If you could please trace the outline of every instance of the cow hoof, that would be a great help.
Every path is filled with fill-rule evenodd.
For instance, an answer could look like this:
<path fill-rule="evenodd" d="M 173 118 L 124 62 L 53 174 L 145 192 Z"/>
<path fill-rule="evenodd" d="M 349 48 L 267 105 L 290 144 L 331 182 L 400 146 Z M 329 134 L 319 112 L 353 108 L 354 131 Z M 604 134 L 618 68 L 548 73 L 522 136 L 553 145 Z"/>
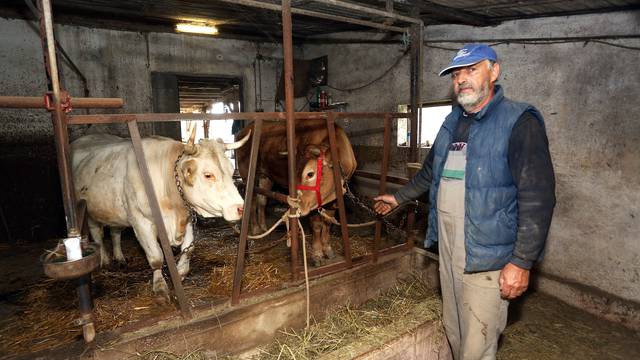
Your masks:
<path fill-rule="evenodd" d="M 324 260 L 321 258 L 315 258 L 314 256 L 313 261 L 313 266 L 315 267 L 319 267 L 323 265 L 324 265 Z"/>
<path fill-rule="evenodd" d="M 117 260 L 115 263 L 117 269 L 122 270 L 127 268 L 128 266 L 127 261 L 123 259 L 124 260 Z"/>
<path fill-rule="evenodd" d="M 329 249 L 324 251 L 325 254 L 328 259 L 334 259 L 336 256 L 333 250 L 331 249 Z"/>
<path fill-rule="evenodd" d="M 161 294 L 156 294 L 154 298 L 154 302 L 158 305 L 163 306 L 167 305 L 170 303 L 170 299 L 167 293 L 163 295 Z"/>

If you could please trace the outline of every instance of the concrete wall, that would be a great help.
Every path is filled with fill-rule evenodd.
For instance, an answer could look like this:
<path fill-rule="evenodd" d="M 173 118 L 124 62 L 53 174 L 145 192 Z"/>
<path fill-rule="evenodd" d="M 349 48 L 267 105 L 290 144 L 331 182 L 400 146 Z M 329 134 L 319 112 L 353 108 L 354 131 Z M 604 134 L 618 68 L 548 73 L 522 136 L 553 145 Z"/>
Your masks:
<path fill-rule="evenodd" d="M 68 26 L 56 26 L 56 34 L 59 41 L 88 79 L 89 90 L 94 97 L 122 97 L 126 106 L 120 110 L 92 110 L 92 113 L 143 113 L 152 111 L 151 72 L 163 72 L 210 76 L 220 75 L 241 77 L 244 96 L 245 111 L 253 111 L 255 107 L 253 62 L 259 47 L 256 43 L 208 37 L 160 33 L 141 33 Z M 3 192 L 0 199 L 14 241 L 28 241 L 63 235 L 64 225 L 50 116 L 45 111 L 0 109 L 0 169 Z M 39 35 L 31 23 L 20 20 L 0 19 L 0 64 L 3 70 L 0 74 L 0 95 L 43 96 L 46 85 Z M 274 107 L 273 101 L 276 85 L 276 76 L 280 75 L 282 51 L 280 45 L 260 44 L 260 50 L 265 59 L 262 65 L 262 95 L 264 110 L 271 111 Z M 82 87 L 78 78 L 67 66 L 60 64 L 62 82 L 73 96 L 83 96 Z M 109 125 L 107 131 L 127 136 L 126 125 Z M 72 140 L 85 132 L 86 126 L 71 126 L 70 131 Z M 151 125 L 143 124 L 140 128 L 145 135 L 153 132 Z M 0 241 L 4 241 L 4 231 L 0 227 Z"/>
<path fill-rule="evenodd" d="M 549 44 L 495 44 L 503 70 L 500 81 L 508 97 L 534 104 L 544 114 L 557 181 L 557 203 L 544 261 L 539 265 L 540 287 L 577 305 L 608 313 L 613 318 L 640 323 L 638 314 L 640 298 L 640 187 L 640 125 L 638 121 L 640 89 L 639 51 L 592 42 Z M 640 29 L 640 11 L 512 21 L 495 27 L 477 28 L 462 26 L 431 26 L 426 28 L 425 40 L 453 40 L 433 46 L 456 49 L 462 46 L 457 40 L 474 39 L 533 38 L 637 34 Z M 354 86 L 374 78 L 392 64 L 400 49 L 399 45 L 350 44 L 346 45 L 305 45 L 305 54 L 329 54 L 329 83 L 335 86 Z M 409 71 L 407 58 L 387 76 L 369 88 L 352 92 L 335 92 L 334 99 L 347 100 L 352 111 L 394 111 L 396 104 L 409 102 Z M 449 62 L 455 51 L 424 46 L 423 101 L 431 101 L 451 97 L 450 78 L 438 78 L 437 73 Z M 380 145 L 382 138 L 378 123 L 345 125 L 357 135 L 353 138 L 360 166 L 377 170 L 381 156 Z M 406 153 L 395 148 L 392 153 L 392 171 L 402 173 Z M 640 47 L 640 39 L 610 40 L 616 45 Z M 576 286 L 579 291 L 598 295 L 591 300 L 576 295 Z M 574 290 L 558 291 L 563 286 Z"/>

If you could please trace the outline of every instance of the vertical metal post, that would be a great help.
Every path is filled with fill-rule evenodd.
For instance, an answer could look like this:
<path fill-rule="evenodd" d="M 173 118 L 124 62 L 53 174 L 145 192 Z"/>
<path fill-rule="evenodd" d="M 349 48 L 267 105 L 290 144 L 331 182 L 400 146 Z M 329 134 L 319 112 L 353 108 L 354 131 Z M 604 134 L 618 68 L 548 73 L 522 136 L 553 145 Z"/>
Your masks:
<path fill-rule="evenodd" d="M 251 146 L 249 169 L 245 193 L 244 211 L 241 224 L 240 239 L 238 247 L 236 266 L 234 273 L 233 283 L 232 298 L 231 303 L 236 306 L 239 302 L 241 293 L 242 278 L 244 273 L 244 263 L 248 234 L 248 229 L 251 216 L 253 212 L 251 211 L 253 199 L 255 183 L 255 178 L 259 149 L 261 137 L 263 119 L 256 119 L 254 122 L 253 136 Z"/>
<path fill-rule="evenodd" d="M 326 120 L 329 138 L 329 142 L 332 159 L 334 183 L 339 212 L 341 231 L 344 253 L 345 262 L 348 268 L 352 266 L 352 261 L 346 215 L 342 185 L 342 175 L 340 169 L 339 157 L 337 148 L 337 144 L 335 128 L 335 113 L 328 111 Z"/>
<path fill-rule="evenodd" d="M 61 106 L 59 73 L 58 72 L 55 41 L 53 29 L 53 25 L 51 4 L 50 0 L 42 0 L 40 5 L 42 26 L 41 28 L 44 32 L 45 47 L 44 52 L 45 63 L 51 82 L 51 89 L 53 98 L 54 108 L 52 114 L 52 118 L 57 157 L 57 161 L 62 191 L 64 210 L 68 236 L 79 236 L 80 234 L 77 222 L 74 187 L 71 175 L 69 148 L 69 141 L 66 122 L 66 118 Z"/>
<path fill-rule="evenodd" d="M 423 34 L 422 30 L 423 24 L 413 24 L 411 27 L 411 73 L 410 75 L 411 79 L 410 84 L 411 120 L 410 151 L 409 162 L 418 162 L 419 155 L 417 142 L 418 134 L 418 126 L 420 119 L 420 105 L 421 97 L 423 57 L 422 56 L 422 40 Z"/>
<path fill-rule="evenodd" d="M 297 198 L 296 180 L 296 162 L 295 131 L 293 81 L 293 59 L 292 36 L 291 0 L 282 0 L 283 51 L 284 57 L 285 102 L 288 160 L 288 178 L 289 196 L 293 198 Z M 298 227 L 295 218 L 289 218 L 291 243 L 291 270 L 294 281 L 298 280 Z"/>
<path fill-rule="evenodd" d="M 391 124 L 392 118 L 387 112 L 384 117 L 383 158 L 382 156 L 379 185 L 379 195 L 385 194 L 386 190 L 386 181 L 388 170 L 391 147 Z M 375 226 L 375 231 L 373 255 L 373 261 L 377 263 L 378 253 L 380 246 L 382 226 L 382 222 L 378 220 Z"/>
<path fill-rule="evenodd" d="M 183 287 L 182 288 L 181 277 L 178 272 L 166 229 L 162 216 L 159 203 L 157 198 L 144 153 L 141 138 L 136 120 L 132 120 L 127 123 L 131 137 L 134 151 L 137 160 L 138 166 L 143 182 L 156 227 L 161 246 L 170 276 L 182 315 L 187 318 L 192 318 L 191 310 L 187 302 Z"/>
<path fill-rule="evenodd" d="M 411 126 L 410 149 L 409 161 L 414 163 L 419 161 L 419 144 L 417 143 L 418 133 L 418 125 L 421 120 L 421 113 L 420 109 L 422 81 L 423 57 L 423 23 L 411 25 L 411 43 L 412 47 L 411 66 Z M 413 207 L 409 207 L 407 218 L 407 247 L 410 248 L 414 246 L 415 236 L 413 229 L 415 221 L 415 212 Z M 411 178 L 416 174 L 413 172 Z"/>
<path fill-rule="evenodd" d="M 80 236 L 80 230 L 77 217 L 74 188 L 70 164 L 69 141 L 65 114 L 62 109 L 61 102 L 61 93 L 56 50 L 56 42 L 53 29 L 53 18 L 50 0 L 42 0 L 39 4 L 41 37 L 43 41 L 44 62 L 50 81 L 50 88 L 53 97 L 54 109 L 52 113 L 52 119 L 59 174 L 60 179 L 67 232 L 67 237 Z M 88 343 L 94 342 L 95 334 L 93 311 L 93 305 L 90 288 L 90 274 L 77 279 L 77 285 L 76 289 L 79 297 L 79 307 L 84 340 Z"/>

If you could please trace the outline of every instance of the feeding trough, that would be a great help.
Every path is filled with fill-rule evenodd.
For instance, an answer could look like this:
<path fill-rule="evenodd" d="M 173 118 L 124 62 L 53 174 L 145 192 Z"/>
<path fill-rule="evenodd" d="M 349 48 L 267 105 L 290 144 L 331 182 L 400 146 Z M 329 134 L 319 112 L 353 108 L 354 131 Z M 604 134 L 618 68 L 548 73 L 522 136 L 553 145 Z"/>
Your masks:
<path fill-rule="evenodd" d="M 56 280 L 70 280 L 79 278 L 90 273 L 97 268 L 100 263 L 99 245 L 95 244 L 90 244 L 82 241 L 80 246 L 82 251 L 82 258 L 75 260 L 68 260 L 64 244 L 60 243 L 53 251 L 49 251 L 40 258 L 44 267 L 44 271 L 47 276 Z"/>
<path fill-rule="evenodd" d="M 65 243 L 60 242 L 53 251 L 49 251 L 41 257 L 45 274 L 49 277 L 56 280 L 75 280 L 77 283 L 77 289 L 79 297 L 80 318 L 76 319 L 75 323 L 79 326 L 82 326 L 83 337 L 87 343 L 91 343 L 95 337 L 95 330 L 94 319 L 92 311 L 93 305 L 89 287 L 90 277 L 90 273 L 96 269 L 100 263 L 99 245 L 95 244 L 90 244 L 86 241 L 86 237 L 82 237 L 82 242 L 79 237 L 71 238 L 65 239 Z M 75 241 L 74 247 L 69 245 Z"/>

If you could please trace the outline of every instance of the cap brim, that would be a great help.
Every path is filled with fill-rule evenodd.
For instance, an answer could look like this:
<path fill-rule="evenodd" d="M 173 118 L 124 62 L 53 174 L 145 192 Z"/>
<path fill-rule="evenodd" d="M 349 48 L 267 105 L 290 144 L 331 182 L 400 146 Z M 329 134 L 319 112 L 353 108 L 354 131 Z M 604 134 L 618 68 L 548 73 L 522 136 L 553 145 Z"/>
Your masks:
<path fill-rule="evenodd" d="M 444 76 L 448 74 L 453 70 L 457 68 L 464 67 L 476 64 L 487 59 L 481 59 L 467 63 L 454 65 L 449 66 L 442 70 L 439 74 L 440 77 Z"/>

